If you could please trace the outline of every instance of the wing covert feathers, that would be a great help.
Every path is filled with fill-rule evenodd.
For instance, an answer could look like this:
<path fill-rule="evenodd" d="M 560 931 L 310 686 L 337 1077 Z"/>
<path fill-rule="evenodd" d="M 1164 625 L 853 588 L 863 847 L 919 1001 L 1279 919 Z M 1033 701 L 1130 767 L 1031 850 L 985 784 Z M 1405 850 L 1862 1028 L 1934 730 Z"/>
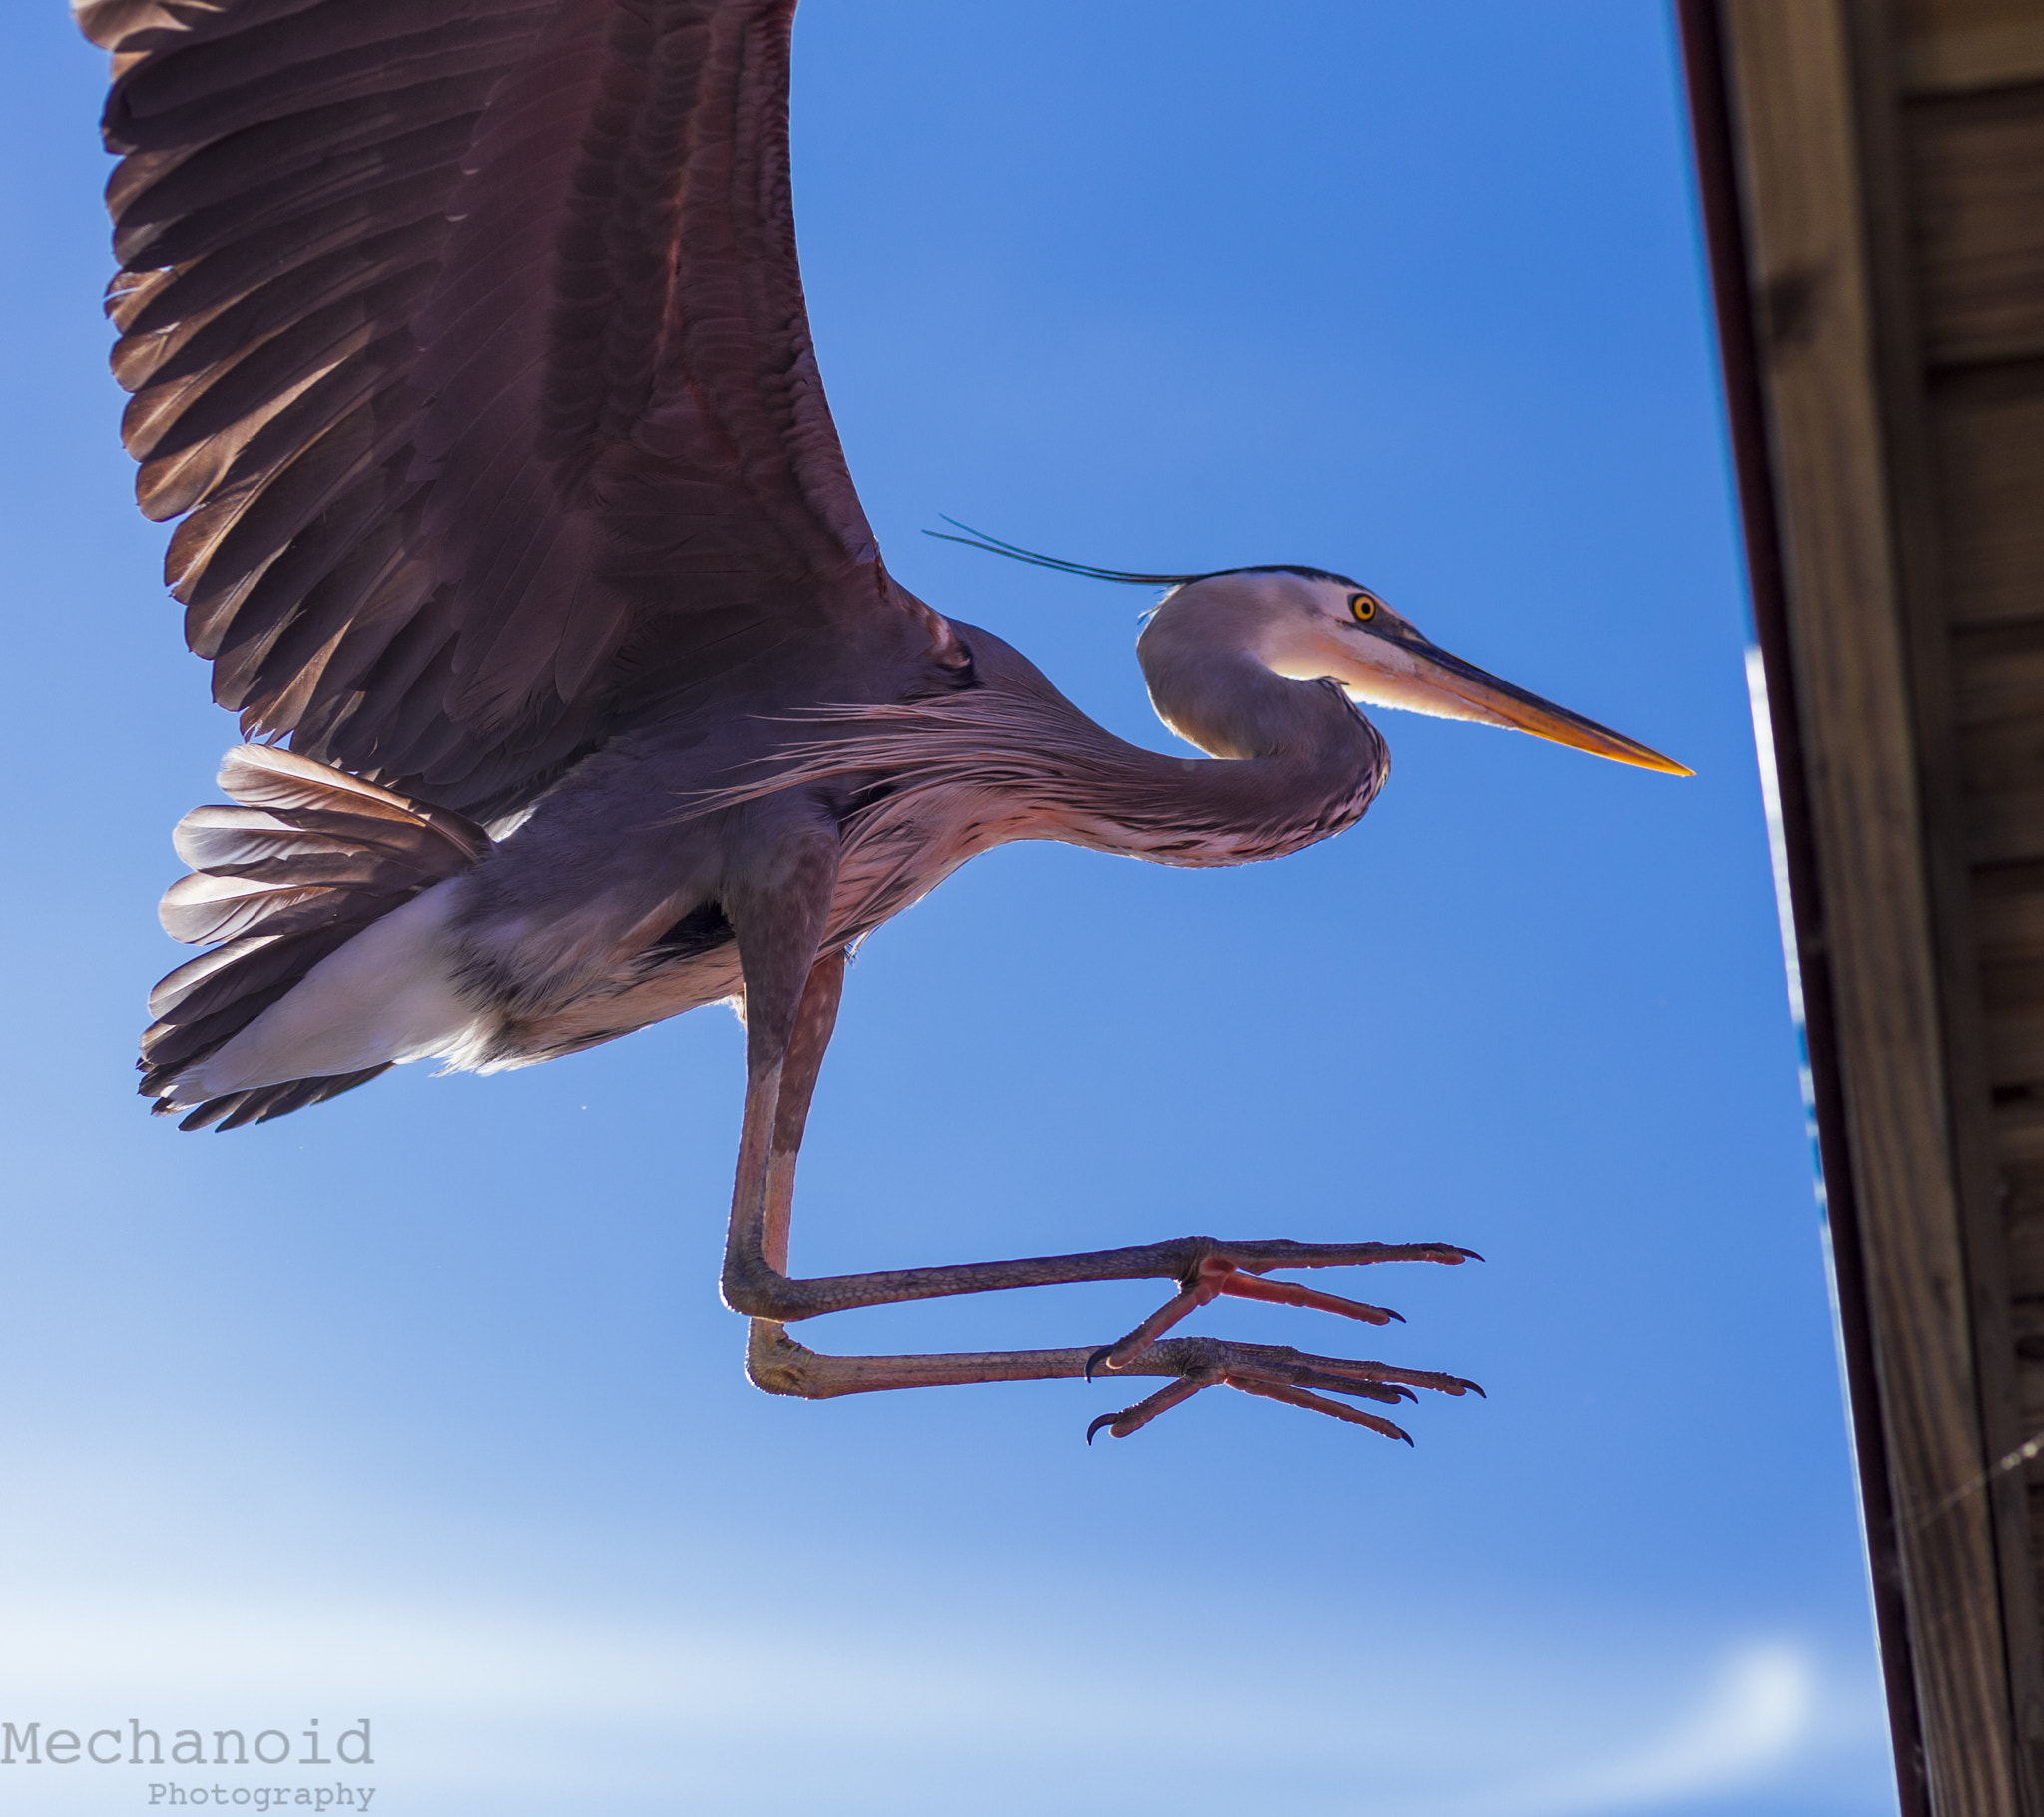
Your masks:
<path fill-rule="evenodd" d="M 153 518 L 181 518 L 166 564 L 193 650 L 214 663 L 216 696 L 255 734 L 484 818 L 517 807 L 628 714 L 796 636 L 846 638 L 897 609 L 845 467 L 814 363 L 796 259 L 786 170 L 787 0 L 78 0 L 80 26 L 114 55 L 104 137 L 122 158 L 107 191 L 121 268 L 107 294 L 141 505 Z"/>
<path fill-rule="evenodd" d="M 150 994 L 153 1023 L 142 1038 L 142 1092 L 162 1115 L 171 1111 L 162 1094 L 181 1069 L 202 1060 L 297 984 L 312 967 L 374 921 L 432 884 L 465 870 L 491 849 L 486 833 L 458 813 L 416 802 L 287 750 L 245 745 L 227 754 L 218 780 L 233 803 L 202 806 L 186 816 L 175 832 L 177 851 L 194 870 L 165 893 L 161 914 L 166 931 L 185 942 L 222 944 L 167 975 Z M 182 1121 L 185 1130 L 218 1123 L 222 1130 L 271 1118 L 349 1090 L 388 1069 L 382 1066 L 344 1076 L 286 1082 L 209 1100 Z"/>

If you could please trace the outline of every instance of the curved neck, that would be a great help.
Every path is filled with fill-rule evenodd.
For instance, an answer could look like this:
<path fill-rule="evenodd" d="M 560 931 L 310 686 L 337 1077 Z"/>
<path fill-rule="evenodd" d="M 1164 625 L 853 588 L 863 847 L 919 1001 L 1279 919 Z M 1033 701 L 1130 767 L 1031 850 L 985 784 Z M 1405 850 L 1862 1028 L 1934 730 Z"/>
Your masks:
<path fill-rule="evenodd" d="M 1161 720 L 1178 735 L 1215 758 L 1235 760 L 1356 756 L 1377 742 L 1374 732 L 1332 683 L 1279 677 L 1248 652 L 1225 650 L 1154 652 L 1138 644 L 1151 700 Z"/>
<path fill-rule="evenodd" d="M 1259 624 L 1227 598 L 1185 596 L 1169 600 L 1152 618 L 1138 641 L 1137 654 L 1156 712 L 1175 733 L 1215 757 L 1238 760 L 1273 757 L 1355 761 L 1381 752 L 1381 741 L 1333 684 L 1317 681 L 1299 681 L 1275 673 L 1258 647 Z"/>
<path fill-rule="evenodd" d="M 1223 866 L 1285 855 L 1341 831 L 1361 817 L 1384 780 L 1388 765 L 1383 739 L 1331 684 L 1280 678 L 1247 653 L 1212 650 L 1189 667 L 1159 661 L 1148 631 L 1140 650 L 1159 714 L 1220 761 L 1160 753 L 1124 741 L 1076 709 L 1026 658 L 989 632 L 952 621 L 976 655 L 980 685 L 940 697 L 833 710 L 839 730 L 804 742 L 771 777 L 698 795 L 691 816 L 831 778 L 864 776 L 886 788 L 844 819 L 847 848 L 939 846 L 945 872 L 975 853 L 1011 840 L 1052 839 L 1177 867 Z"/>

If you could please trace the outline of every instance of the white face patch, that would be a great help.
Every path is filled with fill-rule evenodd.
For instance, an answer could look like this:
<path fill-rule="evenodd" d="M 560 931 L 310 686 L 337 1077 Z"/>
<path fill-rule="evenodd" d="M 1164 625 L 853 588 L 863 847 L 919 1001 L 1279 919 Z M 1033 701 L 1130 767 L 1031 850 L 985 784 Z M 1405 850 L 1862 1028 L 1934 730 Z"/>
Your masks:
<path fill-rule="evenodd" d="M 1355 590 L 1343 584 L 1286 576 L 1287 586 L 1271 588 L 1263 601 L 1267 613 L 1256 640 L 1256 654 L 1275 674 L 1301 681 L 1332 679 L 1357 702 L 1438 717 L 1500 725 L 1513 723 L 1495 710 L 1466 698 L 1456 687 L 1452 678 L 1420 654 L 1395 641 L 1395 632 L 1412 630 L 1409 623 L 1379 604 L 1367 626 L 1355 619 L 1348 603 Z"/>
<path fill-rule="evenodd" d="M 1256 718 L 1256 709 L 1239 709 L 1242 700 L 1271 702 L 1238 668 L 1245 658 L 1289 682 L 1333 681 L 1355 702 L 1511 729 L 1620 761 L 1687 775 L 1683 766 L 1431 644 L 1414 626 L 1358 582 L 1315 570 L 1242 568 L 1186 583 L 1166 598 L 1139 640 L 1138 650 L 1160 717 L 1212 755 L 1246 755 L 1269 732 L 1252 727 L 1246 738 L 1232 729 Z"/>

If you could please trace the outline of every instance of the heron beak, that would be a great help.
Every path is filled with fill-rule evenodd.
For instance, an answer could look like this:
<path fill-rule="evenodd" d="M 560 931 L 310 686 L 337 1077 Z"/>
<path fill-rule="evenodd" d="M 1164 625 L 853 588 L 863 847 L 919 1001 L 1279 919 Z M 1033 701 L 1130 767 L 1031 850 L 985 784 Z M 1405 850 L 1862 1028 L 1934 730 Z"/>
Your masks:
<path fill-rule="evenodd" d="M 1443 650 L 1416 633 L 1404 630 L 1384 637 L 1382 641 L 1407 659 L 1396 671 L 1373 673 L 1370 684 L 1352 689 L 1366 698 L 1424 713 L 1501 725 L 1615 761 L 1678 776 L 1691 776 L 1694 771 L 1638 742 L 1538 696 Z"/>

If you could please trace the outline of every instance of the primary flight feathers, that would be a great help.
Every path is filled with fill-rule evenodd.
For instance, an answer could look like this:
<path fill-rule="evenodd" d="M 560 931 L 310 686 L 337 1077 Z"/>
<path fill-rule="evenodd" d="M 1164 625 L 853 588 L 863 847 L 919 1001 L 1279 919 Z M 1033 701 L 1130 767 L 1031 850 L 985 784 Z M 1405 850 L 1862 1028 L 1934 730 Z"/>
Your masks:
<path fill-rule="evenodd" d="M 159 519 L 186 513 L 166 563 L 194 651 L 214 662 L 216 699 L 242 712 L 248 735 L 291 734 L 295 749 L 486 817 L 512 810 L 637 711 L 795 637 L 852 637 L 878 613 L 934 617 L 888 586 L 845 467 L 811 352 L 792 232 L 784 128 L 789 0 L 628 6 L 590 0 L 85 0 L 79 22 L 117 61 L 104 135 L 123 159 L 108 190 L 122 268 L 108 294 L 143 509 Z"/>

